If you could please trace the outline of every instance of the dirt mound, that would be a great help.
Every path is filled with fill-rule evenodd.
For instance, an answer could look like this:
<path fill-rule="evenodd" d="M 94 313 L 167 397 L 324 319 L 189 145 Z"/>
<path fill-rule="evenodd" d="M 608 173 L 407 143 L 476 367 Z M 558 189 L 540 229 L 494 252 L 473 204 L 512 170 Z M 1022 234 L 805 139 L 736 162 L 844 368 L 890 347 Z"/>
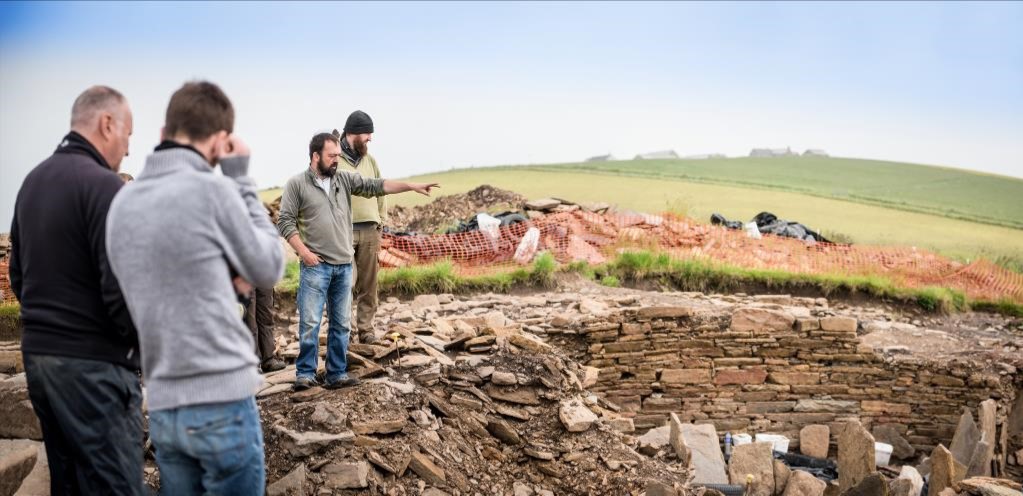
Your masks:
<path fill-rule="evenodd" d="M 429 233 L 440 232 L 477 213 L 520 209 L 527 199 L 519 194 L 487 185 L 482 185 L 466 193 L 442 196 L 428 204 L 414 207 L 395 206 L 390 209 L 388 225 L 396 230 L 412 232 Z"/>

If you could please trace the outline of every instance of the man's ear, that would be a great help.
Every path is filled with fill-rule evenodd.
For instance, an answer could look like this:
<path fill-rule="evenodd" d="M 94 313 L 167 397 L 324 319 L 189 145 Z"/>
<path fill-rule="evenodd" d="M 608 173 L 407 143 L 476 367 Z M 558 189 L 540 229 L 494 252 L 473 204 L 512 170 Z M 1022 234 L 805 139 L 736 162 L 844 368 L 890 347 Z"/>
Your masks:
<path fill-rule="evenodd" d="M 160 128 L 160 141 L 162 142 L 167 140 L 168 138 L 166 134 L 166 130 L 165 126 Z"/>
<path fill-rule="evenodd" d="M 115 124 L 113 115 L 107 112 L 103 112 L 98 119 L 99 133 L 106 140 L 111 139 L 115 133 Z"/>

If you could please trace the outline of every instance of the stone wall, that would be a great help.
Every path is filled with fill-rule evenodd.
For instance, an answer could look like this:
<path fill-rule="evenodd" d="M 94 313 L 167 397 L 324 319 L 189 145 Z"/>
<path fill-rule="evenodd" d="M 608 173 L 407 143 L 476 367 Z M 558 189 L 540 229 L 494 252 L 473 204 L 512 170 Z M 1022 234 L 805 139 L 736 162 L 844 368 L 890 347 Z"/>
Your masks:
<path fill-rule="evenodd" d="M 840 424 L 849 419 L 858 419 L 869 429 L 878 424 L 893 424 L 914 447 L 926 454 L 938 443 L 949 444 L 964 406 L 975 412 L 979 402 L 992 398 L 998 401 L 998 422 L 1001 429 L 1018 390 L 1020 378 L 1012 367 L 983 371 L 967 359 L 939 362 L 905 356 L 885 356 L 859 343 L 855 318 L 829 316 L 811 309 L 768 305 L 740 308 L 731 313 L 697 312 L 689 308 L 657 307 L 630 309 L 599 317 L 593 316 L 554 332 L 583 334 L 588 345 L 587 364 L 600 370 L 597 382 L 591 389 L 622 407 L 624 414 L 633 415 L 638 430 L 663 425 L 670 412 L 677 412 L 684 422 L 713 423 L 719 432 L 768 432 L 788 435 L 793 448 L 798 446 L 798 430 L 808 424 L 831 424 L 832 442 Z M 1005 446 L 999 446 L 998 453 L 1014 453 Z"/>

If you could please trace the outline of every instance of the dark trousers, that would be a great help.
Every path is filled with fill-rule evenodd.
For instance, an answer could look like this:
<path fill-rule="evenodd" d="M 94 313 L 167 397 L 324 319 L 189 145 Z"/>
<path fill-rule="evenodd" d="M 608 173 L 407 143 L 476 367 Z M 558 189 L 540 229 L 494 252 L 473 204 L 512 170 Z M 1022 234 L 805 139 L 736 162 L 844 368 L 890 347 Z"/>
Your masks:
<path fill-rule="evenodd" d="M 353 328 L 361 338 L 374 336 L 373 320 L 378 309 L 378 275 L 379 267 L 378 258 L 381 242 L 381 231 L 377 228 L 372 229 L 357 229 L 353 231 L 353 238 L 355 277 L 353 288 L 353 298 L 356 309 L 356 317 Z"/>
<path fill-rule="evenodd" d="M 30 399 L 41 425 L 49 464 L 52 495 L 104 494 L 129 495 L 143 495 L 143 433 L 141 409 L 142 395 L 138 374 L 126 368 L 109 362 L 59 356 L 24 353 L 24 361 Z"/>
<path fill-rule="evenodd" d="M 275 350 L 273 304 L 273 288 L 256 288 L 255 294 L 246 310 L 244 319 L 255 339 L 255 352 L 261 363 L 274 357 Z"/>

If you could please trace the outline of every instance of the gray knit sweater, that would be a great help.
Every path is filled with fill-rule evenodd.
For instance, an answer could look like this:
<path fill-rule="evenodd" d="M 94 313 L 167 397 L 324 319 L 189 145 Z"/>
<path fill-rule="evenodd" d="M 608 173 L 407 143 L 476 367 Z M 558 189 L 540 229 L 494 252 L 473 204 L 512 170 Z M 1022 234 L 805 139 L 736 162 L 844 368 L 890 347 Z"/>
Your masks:
<path fill-rule="evenodd" d="M 107 253 L 139 334 L 143 377 L 148 389 L 148 408 L 154 411 L 190 405 L 236 401 L 253 395 L 260 382 L 252 335 L 241 319 L 230 269 L 257 287 L 272 287 L 283 275 L 283 252 L 276 231 L 259 200 L 252 180 L 246 177 L 234 179 L 215 174 L 204 158 L 189 149 L 175 148 L 155 152 L 148 157 L 142 173 L 116 196 L 107 215 Z M 249 160 L 240 156 L 228 160 Z"/>

